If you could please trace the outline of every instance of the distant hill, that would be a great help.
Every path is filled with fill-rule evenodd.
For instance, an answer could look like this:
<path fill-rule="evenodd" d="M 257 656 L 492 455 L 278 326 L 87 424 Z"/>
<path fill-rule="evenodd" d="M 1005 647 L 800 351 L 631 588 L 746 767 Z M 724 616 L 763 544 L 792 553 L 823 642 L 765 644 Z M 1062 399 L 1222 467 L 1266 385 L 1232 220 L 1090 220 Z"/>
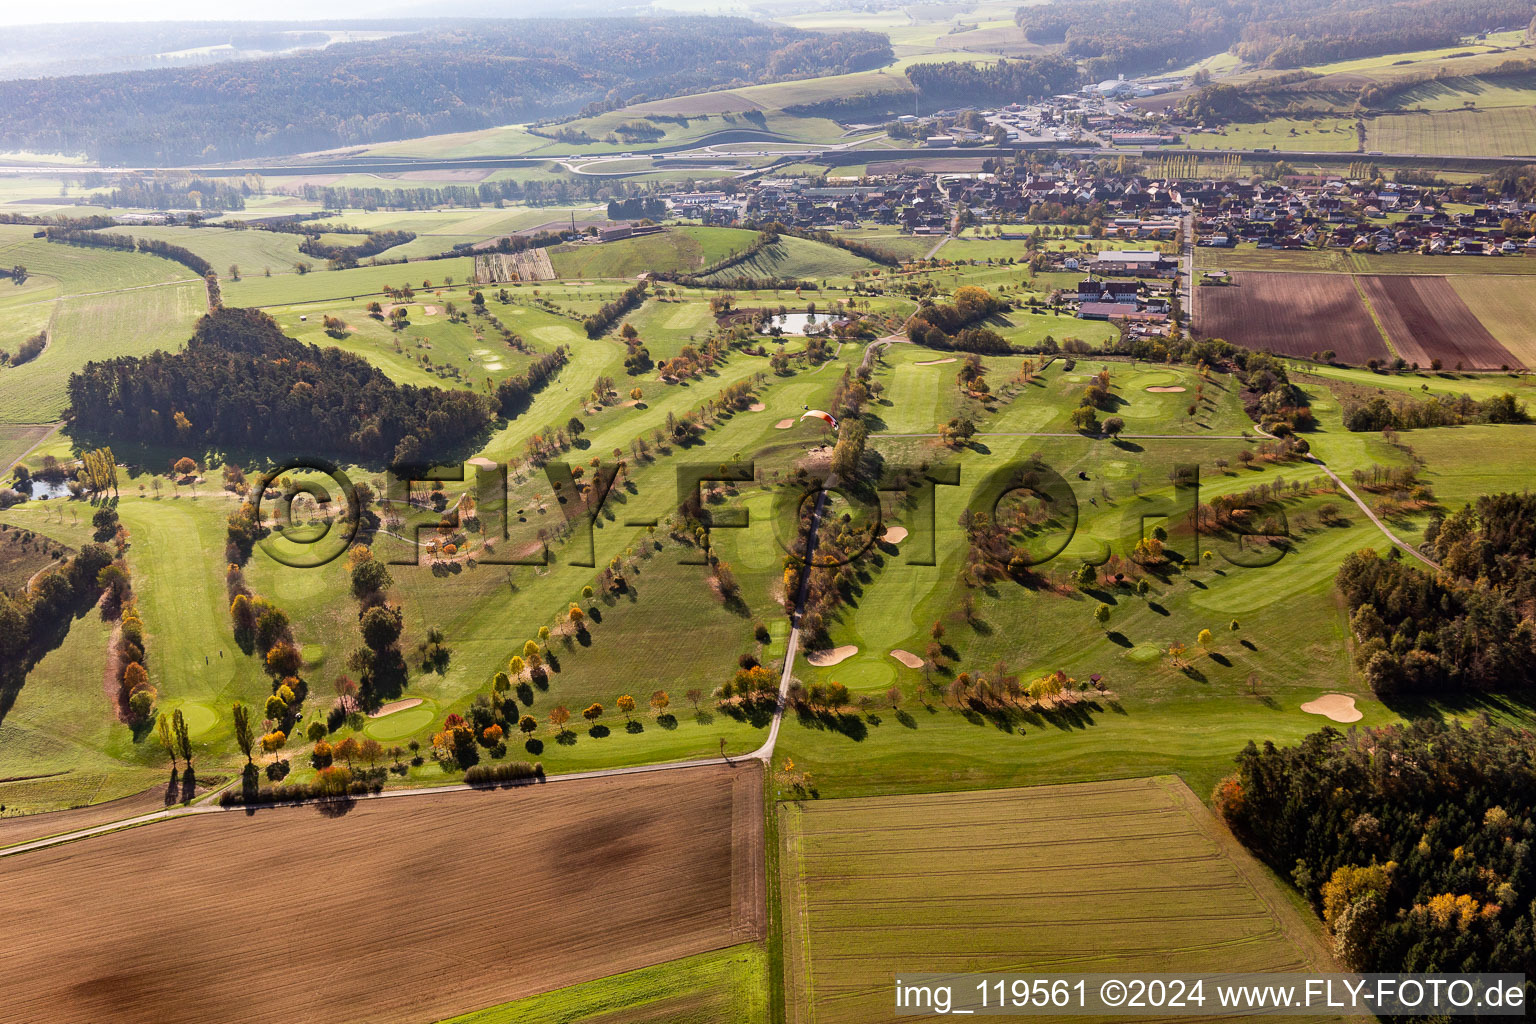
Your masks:
<path fill-rule="evenodd" d="M 886 37 L 869 32 L 813 33 L 736 18 L 681 17 L 495 21 L 426 30 L 377 41 L 346 43 L 287 56 L 168 70 L 149 70 L 0 82 L 0 149 L 84 154 L 103 163 L 165 165 L 271 156 L 475 129 L 715 88 L 863 70 L 889 63 L 893 55 Z"/>

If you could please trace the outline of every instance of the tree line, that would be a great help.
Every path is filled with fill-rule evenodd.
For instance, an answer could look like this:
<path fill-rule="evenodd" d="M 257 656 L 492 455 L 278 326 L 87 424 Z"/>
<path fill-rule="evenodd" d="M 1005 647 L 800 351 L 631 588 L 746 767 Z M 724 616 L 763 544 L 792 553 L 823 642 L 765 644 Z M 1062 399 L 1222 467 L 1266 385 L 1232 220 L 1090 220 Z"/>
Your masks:
<path fill-rule="evenodd" d="M 428 456 L 444 455 L 478 435 L 490 423 L 490 403 L 472 392 L 398 385 L 362 358 L 338 349 L 308 345 L 284 336 L 276 322 L 258 310 L 220 308 L 199 319 L 185 351 L 91 362 L 68 380 L 69 416 L 80 429 L 113 437 L 160 443 L 172 442 L 385 461 L 417 462 Z"/>
<path fill-rule="evenodd" d="M 1020 103 L 1074 91 L 1083 82 L 1084 76 L 1076 60 L 1064 55 L 1052 54 L 1011 60 L 1003 59 L 992 65 L 980 65 L 966 62 L 922 63 L 909 66 L 904 73 L 922 99 L 937 104 L 962 103 L 969 106 Z"/>
<path fill-rule="evenodd" d="M 1524 611 L 1536 591 L 1536 495 L 1488 494 L 1450 516 L 1433 518 L 1426 529 L 1423 551 L 1443 566 L 1437 574 L 1408 563 L 1396 549 L 1384 557 L 1369 548 L 1348 556 L 1335 577 L 1350 614 L 1350 628 L 1355 640 L 1354 661 L 1377 694 L 1524 691 L 1536 684 L 1536 629 Z"/>
<path fill-rule="evenodd" d="M 640 281 L 621 292 L 619 296 L 604 305 L 596 312 L 584 320 L 583 325 L 589 339 L 600 337 L 624 316 L 643 303 L 648 289 L 648 282 Z"/>
<path fill-rule="evenodd" d="M 1215 789 L 1215 806 L 1237 836 L 1277 872 L 1290 879 L 1325 921 L 1337 959 L 1346 970 L 1364 972 L 1510 972 L 1531 975 L 1536 969 L 1531 845 L 1536 836 L 1536 765 L 1529 731 L 1478 718 L 1469 726 L 1422 719 L 1409 724 L 1341 733 L 1328 727 L 1291 747 L 1249 743 L 1237 758 L 1237 771 Z"/>

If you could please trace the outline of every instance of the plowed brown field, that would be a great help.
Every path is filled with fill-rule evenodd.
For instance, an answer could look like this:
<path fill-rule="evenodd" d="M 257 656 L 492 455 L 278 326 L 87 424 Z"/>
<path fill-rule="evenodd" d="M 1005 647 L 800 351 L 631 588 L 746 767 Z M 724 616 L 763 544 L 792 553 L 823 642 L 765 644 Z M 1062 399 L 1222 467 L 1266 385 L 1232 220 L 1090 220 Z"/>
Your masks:
<path fill-rule="evenodd" d="M 1398 354 L 1410 362 L 1428 368 L 1437 357 L 1445 369 L 1495 369 L 1520 366 L 1522 362 L 1499 343 L 1467 306 L 1445 277 L 1385 275 L 1360 277 L 1368 297 Z"/>
<path fill-rule="evenodd" d="M 6 895 L 2 1021 L 156 1022 L 429 1021 L 571 984 L 764 936 L 761 767 L 751 766 L 691 769 L 481 792 L 358 801 L 344 816 L 324 816 L 314 807 L 200 815 L 0 860 L 0 891 Z"/>
<path fill-rule="evenodd" d="M 1340 273 L 1235 273 L 1233 285 L 1200 287 L 1196 302 L 1199 318 L 1196 325 L 1201 336 L 1224 339 L 1244 347 L 1304 358 L 1324 350 L 1334 350 L 1337 361 L 1363 366 L 1370 358 L 1389 360 L 1390 354 L 1351 278 Z"/>

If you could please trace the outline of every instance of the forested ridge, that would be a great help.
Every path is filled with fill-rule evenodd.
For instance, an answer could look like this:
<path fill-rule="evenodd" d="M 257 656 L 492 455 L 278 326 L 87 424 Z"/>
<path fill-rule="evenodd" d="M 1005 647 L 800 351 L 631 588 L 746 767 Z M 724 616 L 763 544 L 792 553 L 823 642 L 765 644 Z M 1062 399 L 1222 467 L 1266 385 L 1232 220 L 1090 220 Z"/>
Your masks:
<path fill-rule="evenodd" d="M 1522 28 L 1532 21 L 1532 5 L 1526 0 L 1290 0 L 1282 5 L 1263 0 L 1167 0 L 1158 4 L 1137 0 L 1078 0 L 1020 8 L 1014 17 L 1029 41 L 1042 44 L 1063 44 L 1066 54 L 1082 59 L 1092 77 L 1169 69 L 1228 48 L 1245 60 L 1266 68 L 1292 68 L 1329 61 L 1455 45 L 1466 35 L 1498 28 Z"/>
<path fill-rule="evenodd" d="M 611 106 L 664 96 L 763 81 L 862 70 L 889 62 L 892 53 L 885 37 L 867 32 L 813 33 L 736 18 L 672 17 L 575 20 L 529 19 L 430 31 L 278 58 L 172 70 L 151 70 L 0 82 L 0 148 L 83 154 L 108 163 L 166 164 L 283 154 L 467 130 L 568 114 L 594 102 Z"/>
<path fill-rule="evenodd" d="M 286 337 L 271 317 L 252 309 L 217 309 L 199 320 L 185 351 L 91 362 L 69 379 L 70 417 L 81 430 L 145 442 L 252 449 L 280 455 L 345 457 L 378 464 L 387 461 L 413 462 L 445 453 L 477 436 L 490 422 L 490 401 L 469 391 L 400 386 L 360 357 L 333 347 L 321 348 Z"/>
<path fill-rule="evenodd" d="M 1216 788 L 1215 805 L 1237 835 L 1278 872 L 1291 878 L 1325 920 L 1341 967 L 1362 972 L 1502 972 L 1536 974 L 1536 866 L 1531 853 L 1536 834 L 1536 738 L 1527 730 L 1477 721 L 1469 728 L 1421 719 L 1413 724 L 1341 733 L 1328 727 L 1291 748 L 1249 744 L 1238 758 L 1238 771 Z"/>
<path fill-rule="evenodd" d="M 980 103 L 1003 105 L 1042 98 L 1076 90 L 1084 78 L 1075 59 L 1057 54 L 1047 54 L 1042 56 L 1012 60 L 1003 59 L 992 65 L 978 65 L 966 62 L 922 63 L 909 66 L 904 74 L 923 98 L 937 102 L 961 103 L 971 106 Z"/>
<path fill-rule="evenodd" d="M 1486 496 L 1450 516 L 1432 520 L 1426 530 L 1423 551 L 1441 564 L 1442 572 L 1432 573 L 1393 554 L 1383 558 L 1371 549 L 1349 555 L 1336 576 L 1349 610 L 1355 662 L 1378 694 L 1519 691 L 1536 686 L 1536 550 L 1536 495 L 1497 494 Z"/>

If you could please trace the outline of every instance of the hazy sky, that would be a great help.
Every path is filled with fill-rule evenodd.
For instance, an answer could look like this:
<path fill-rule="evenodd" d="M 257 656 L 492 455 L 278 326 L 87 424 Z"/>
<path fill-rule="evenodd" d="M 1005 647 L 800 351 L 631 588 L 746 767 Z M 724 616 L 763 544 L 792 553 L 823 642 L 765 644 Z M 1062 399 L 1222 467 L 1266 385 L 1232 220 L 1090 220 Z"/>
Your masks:
<path fill-rule="evenodd" d="M 362 19 L 396 16 L 494 16 L 513 17 L 527 13 L 549 13 L 561 6 L 551 0 L 367 0 L 265 0 L 257 4 L 212 4 L 202 0 L 72 0 L 63 4 L 40 4 L 10 0 L 0 3 L 0 24 L 124 21 L 185 20 L 196 21 Z"/>

